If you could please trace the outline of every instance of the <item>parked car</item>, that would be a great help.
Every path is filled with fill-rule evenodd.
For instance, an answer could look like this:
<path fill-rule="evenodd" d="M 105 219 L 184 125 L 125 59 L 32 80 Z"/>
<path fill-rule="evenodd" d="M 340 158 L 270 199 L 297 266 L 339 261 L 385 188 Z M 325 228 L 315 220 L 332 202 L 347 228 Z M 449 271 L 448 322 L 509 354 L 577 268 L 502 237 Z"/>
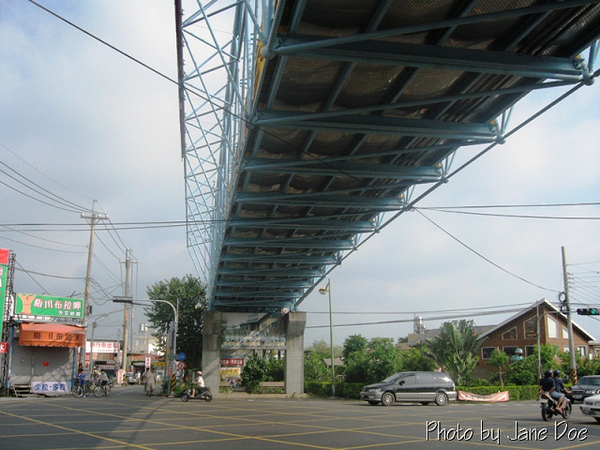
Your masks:
<path fill-rule="evenodd" d="M 126 382 L 129 384 L 136 384 L 137 382 L 137 378 L 135 373 L 133 372 L 127 372 L 125 376 Z"/>
<path fill-rule="evenodd" d="M 361 399 L 366 401 L 371 405 L 376 405 L 380 403 L 384 406 L 392 405 L 395 402 L 419 402 L 425 405 L 434 402 L 440 406 L 445 405 L 449 401 L 455 401 L 457 397 L 454 380 L 446 373 L 442 372 L 424 372 L 416 371 L 414 372 L 402 372 L 391 376 L 379 383 L 370 385 L 364 387 L 360 395 Z"/>
<path fill-rule="evenodd" d="M 580 407 L 583 414 L 594 418 L 598 422 L 600 423 L 600 395 L 594 395 L 588 397 L 584 399 L 583 403 Z"/>
<path fill-rule="evenodd" d="M 578 401 L 582 401 L 588 397 L 598 394 L 600 394 L 600 375 L 592 375 L 590 376 L 585 376 L 580 379 L 577 384 L 573 385 L 571 388 L 571 393 L 569 396 L 572 402 Z"/>

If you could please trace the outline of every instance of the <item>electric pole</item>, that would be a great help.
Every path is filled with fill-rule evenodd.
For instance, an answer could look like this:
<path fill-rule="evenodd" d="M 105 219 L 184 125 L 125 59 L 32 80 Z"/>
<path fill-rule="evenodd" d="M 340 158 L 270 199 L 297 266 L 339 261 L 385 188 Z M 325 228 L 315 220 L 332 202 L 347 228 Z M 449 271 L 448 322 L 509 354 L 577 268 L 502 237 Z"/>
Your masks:
<path fill-rule="evenodd" d="M 564 300 L 566 305 L 567 315 L 567 323 L 569 339 L 569 346 L 571 375 L 571 380 L 574 385 L 577 381 L 577 369 L 575 357 L 575 353 L 572 324 L 572 315 L 570 305 L 569 288 L 567 268 L 565 248 L 561 246 L 562 260 L 563 272 L 564 294 Z"/>
<path fill-rule="evenodd" d="M 122 348 L 123 355 L 122 360 L 122 364 L 121 368 L 126 372 L 128 367 L 127 351 L 128 343 L 128 331 L 129 315 L 131 304 L 125 303 L 124 306 L 123 333 L 123 350 Z M 125 283 L 124 294 L 125 298 L 130 298 L 130 273 L 131 261 L 129 255 L 131 250 L 126 250 L 125 271 Z"/>
<path fill-rule="evenodd" d="M 93 255 L 93 250 L 95 231 L 95 227 L 98 220 L 105 220 L 109 217 L 105 214 L 94 212 L 94 206 L 97 201 L 93 199 L 92 211 L 91 215 L 87 215 L 81 212 L 81 218 L 90 220 L 91 229 L 88 250 L 88 255 L 86 275 L 85 281 L 84 298 L 83 325 L 87 332 L 88 317 L 91 311 L 90 298 L 91 274 Z M 80 365 L 83 367 L 85 363 L 85 342 L 83 350 L 80 354 Z"/>

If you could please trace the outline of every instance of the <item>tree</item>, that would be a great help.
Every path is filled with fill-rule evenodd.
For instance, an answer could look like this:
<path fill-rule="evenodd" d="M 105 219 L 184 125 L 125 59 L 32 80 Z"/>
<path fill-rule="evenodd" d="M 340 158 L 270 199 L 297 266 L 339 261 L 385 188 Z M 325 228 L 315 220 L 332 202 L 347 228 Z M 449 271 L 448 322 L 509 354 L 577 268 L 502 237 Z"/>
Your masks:
<path fill-rule="evenodd" d="M 323 359 L 323 355 L 320 354 L 314 351 L 309 351 L 305 353 L 304 366 L 305 380 L 318 381 L 331 381 L 331 371 L 327 367 Z"/>
<path fill-rule="evenodd" d="M 355 382 L 372 383 L 380 381 L 399 371 L 401 366 L 401 359 L 392 339 L 386 338 L 372 338 L 368 343 L 366 347 L 353 352 L 349 353 L 345 361 L 346 371 L 346 381 L 351 382 Z M 352 339 L 353 343 L 355 341 L 361 342 L 361 339 Z"/>
<path fill-rule="evenodd" d="M 412 347 L 406 350 L 400 350 L 400 357 L 402 361 L 402 371 L 431 371 L 435 370 L 436 366 L 435 362 L 429 357 L 427 355 L 421 344 L 420 346 Z"/>
<path fill-rule="evenodd" d="M 203 318 L 207 305 L 205 288 L 198 279 L 190 275 L 187 275 L 181 279 L 175 277 L 168 281 L 162 281 L 154 284 L 146 290 L 150 299 L 157 300 L 166 300 L 178 308 L 178 328 L 176 353 L 182 352 L 186 354 L 186 362 L 189 368 L 200 368 L 202 360 L 202 344 Z M 157 335 L 165 335 L 174 320 L 174 309 L 162 302 L 155 302 L 149 307 L 144 308 L 147 317 L 153 328 L 157 330 Z"/>
<path fill-rule="evenodd" d="M 510 363 L 510 359 L 506 353 L 496 348 L 492 353 L 489 360 L 487 364 L 497 368 L 501 387 L 503 384 L 503 380 L 502 375 L 507 369 Z"/>
<path fill-rule="evenodd" d="M 260 389 L 260 383 L 266 380 L 268 371 L 268 365 L 265 359 L 256 354 L 252 354 L 247 360 L 241 374 L 241 379 L 246 388 L 249 393 L 257 393 Z"/>
<path fill-rule="evenodd" d="M 455 382 L 459 385 L 464 385 L 468 383 L 471 375 L 479 359 L 479 350 L 484 341 L 478 340 L 477 335 L 474 329 L 474 324 L 472 320 L 462 320 L 457 323 L 453 322 L 447 322 L 442 325 L 440 334 L 433 339 L 428 339 L 425 344 L 427 354 L 441 367 L 453 377 Z"/>
<path fill-rule="evenodd" d="M 306 348 L 307 351 L 313 351 L 320 355 L 324 358 L 331 358 L 331 350 L 330 343 L 325 341 L 321 339 L 322 340 L 314 341 L 312 345 Z M 340 346 L 334 346 L 334 357 L 338 357 L 342 354 L 342 350 Z"/>
<path fill-rule="evenodd" d="M 342 355 L 345 361 L 347 360 L 351 354 L 357 353 L 364 352 L 367 347 L 368 343 L 367 339 L 360 335 L 352 335 L 347 337 L 344 342 Z"/>
<path fill-rule="evenodd" d="M 285 377 L 285 359 L 277 359 L 274 354 L 271 354 L 267 362 L 267 371 L 266 375 L 267 379 L 266 381 L 284 381 Z"/>
<path fill-rule="evenodd" d="M 537 384 L 538 372 L 538 365 L 537 346 L 535 346 L 533 353 L 522 360 L 511 363 L 505 375 L 505 379 L 507 383 L 519 385 L 533 385 Z M 542 344 L 540 347 L 540 356 L 542 373 L 548 369 L 552 370 L 558 367 L 557 358 L 560 352 L 557 346 L 553 344 Z"/>

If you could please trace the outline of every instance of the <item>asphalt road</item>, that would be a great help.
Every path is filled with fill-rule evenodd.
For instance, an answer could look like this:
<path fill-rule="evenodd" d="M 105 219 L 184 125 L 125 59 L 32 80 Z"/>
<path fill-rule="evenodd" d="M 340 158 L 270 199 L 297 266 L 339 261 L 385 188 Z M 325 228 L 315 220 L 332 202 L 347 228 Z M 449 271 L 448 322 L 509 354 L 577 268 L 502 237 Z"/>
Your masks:
<path fill-rule="evenodd" d="M 537 402 L 512 402 L 497 404 L 452 404 L 442 407 L 433 405 L 405 404 L 388 407 L 372 406 L 362 401 L 315 399 L 215 399 L 210 403 L 192 400 L 186 404 L 177 398 L 146 397 L 139 385 L 113 389 L 111 397 L 98 399 L 93 397 L 77 399 L 71 396 L 52 398 L 0 398 L 0 449 L 121 449 L 125 448 L 156 449 L 282 449 L 291 448 L 346 449 L 400 448 L 415 449 L 515 448 L 524 449 L 600 449 L 600 424 L 584 416 L 576 405 L 572 416 L 564 423 L 557 421 L 543 422 Z"/>

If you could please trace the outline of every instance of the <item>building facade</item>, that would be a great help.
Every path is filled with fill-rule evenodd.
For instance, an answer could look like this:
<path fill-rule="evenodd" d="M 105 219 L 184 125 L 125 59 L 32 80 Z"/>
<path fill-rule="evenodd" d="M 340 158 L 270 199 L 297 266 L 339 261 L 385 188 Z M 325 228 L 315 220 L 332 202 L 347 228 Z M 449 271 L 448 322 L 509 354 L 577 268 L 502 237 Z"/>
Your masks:
<path fill-rule="evenodd" d="M 510 357 L 518 358 L 520 354 L 525 357 L 535 354 L 537 345 L 554 344 L 562 351 L 569 351 L 569 332 L 567 324 L 567 316 L 544 298 L 521 311 L 505 321 L 481 334 L 480 338 L 485 340 L 480 350 L 479 366 L 489 371 L 497 370 L 488 364 L 491 355 L 495 348 L 502 350 Z M 593 336 L 572 320 L 573 339 L 575 352 L 582 357 L 599 357 L 600 348 L 594 342 Z"/>

